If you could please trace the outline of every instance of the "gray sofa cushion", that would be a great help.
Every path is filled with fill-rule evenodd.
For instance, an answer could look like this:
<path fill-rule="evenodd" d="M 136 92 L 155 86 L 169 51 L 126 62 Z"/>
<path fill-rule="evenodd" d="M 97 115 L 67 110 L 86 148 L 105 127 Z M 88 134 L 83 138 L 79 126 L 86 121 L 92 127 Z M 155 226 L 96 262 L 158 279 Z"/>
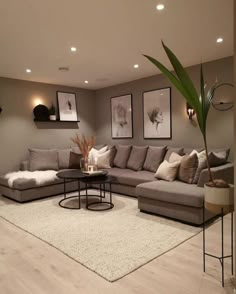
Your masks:
<path fill-rule="evenodd" d="M 213 151 L 209 152 L 209 158 L 210 166 L 213 167 L 222 165 L 227 163 L 227 160 L 229 155 L 230 149 L 226 149 L 228 150 L 217 151 Z"/>
<path fill-rule="evenodd" d="M 145 161 L 147 150 L 148 147 L 146 145 L 145 147 L 133 146 L 131 151 L 127 165 L 127 168 L 131 169 L 135 171 L 140 171 L 142 170 L 144 161 Z"/>
<path fill-rule="evenodd" d="M 117 145 L 116 147 L 117 151 L 114 160 L 114 166 L 120 168 L 126 168 L 128 160 L 131 150 L 132 146 L 130 145 Z"/>
<path fill-rule="evenodd" d="M 118 183 L 129 186 L 134 186 L 134 187 L 142 183 L 156 181 L 158 180 L 154 177 L 154 173 L 147 171 L 140 171 L 136 172 L 130 172 L 122 174 L 118 177 Z"/>
<path fill-rule="evenodd" d="M 179 181 L 169 182 L 164 181 L 160 180 L 155 182 L 145 183 L 141 184 L 136 187 L 136 193 L 138 197 L 141 196 L 144 198 L 148 198 L 161 201 L 179 204 L 179 205 L 183 205 L 195 207 L 203 207 L 204 195 L 204 189 L 196 186 L 195 184 L 190 185 Z"/>
<path fill-rule="evenodd" d="M 58 150 L 58 157 L 59 169 L 67 169 L 69 168 L 70 154 L 70 152 L 73 150 L 70 148 L 66 149 L 64 149 Z"/>
<path fill-rule="evenodd" d="M 43 170 L 58 170 L 58 151 L 53 149 L 49 150 L 39 149 L 29 149 L 29 169 L 30 171 Z"/>
<path fill-rule="evenodd" d="M 138 172 L 129 169 L 111 168 L 112 169 L 107 169 L 109 176 L 113 177 L 112 178 L 112 182 L 117 184 L 121 184 L 134 187 L 140 184 L 141 183 L 149 182 L 153 181 L 157 181 L 158 180 L 154 177 L 154 173 L 147 171 L 136 171 Z"/>
<path fill-rule="evenodd" d="M 146 157 L 143 167 L 143 169 L 148 171 L 155 172 L 156 172 L 165 155 L 166 150 L 166 146 L 160 147 L 153 146 L 149 146 Z"/>
<path fill-rule="evenodd" d="M 163 160 L 165 160 L 169 161 L 169 159 L 170 155 L 174 152 L 180 155 L 184 155 L 184 148 L 180 147 L 167 147 L 167 151 Z"/>

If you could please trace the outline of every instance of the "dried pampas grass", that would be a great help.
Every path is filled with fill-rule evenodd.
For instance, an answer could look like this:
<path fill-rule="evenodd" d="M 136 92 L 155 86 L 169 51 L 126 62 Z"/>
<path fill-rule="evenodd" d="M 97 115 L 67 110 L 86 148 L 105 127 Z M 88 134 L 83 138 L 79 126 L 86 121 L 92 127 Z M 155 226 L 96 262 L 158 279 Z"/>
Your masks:
<path fill-rule="evenodd" d="M 90 137 L 86 138 L 84 134 L 83 134 L 81 138 L 80 137 L 77 133 L 74 138 L 71 138 L 71 139 L 79 148 L 83 157 L 84 158 L 88 158 L 89 153 L 91 149 L 92 149 L 95 144 L 96 139 L 94 135 L 93 135 Z"/>

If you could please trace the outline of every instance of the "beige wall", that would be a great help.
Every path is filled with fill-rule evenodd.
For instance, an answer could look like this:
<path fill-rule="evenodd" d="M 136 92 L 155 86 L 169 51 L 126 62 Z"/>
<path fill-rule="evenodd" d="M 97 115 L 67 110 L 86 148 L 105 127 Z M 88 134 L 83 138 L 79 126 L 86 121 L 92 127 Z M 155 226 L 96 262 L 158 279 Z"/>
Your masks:
<path fill-rule="evenodd" d="M 69 138 L 78 130 L 80 133 L 91 134 L 95 134 L 95 110 L 94 105 L 95 95 L 94 91 L 61 86 L 38 83 L 4 78 L 0 78 L 0 104 L 4 110 L 0 116 L 0 173 L 19 168 L 19 162 L 27 156 L 27 151 L 29 147 L 44 148 L 64 148 L 73 145 Z M 40 98 L 45 105 L 49 106 L 53 101 L 56 106 L 56 91 L 76 92 L 78 115 L 81 123 L 35 123 L 33 120 L 33 111 L 35 99 Z"/>
<path fill-rule="evenodd" d="M 185 101 L 177 91 L 172 87 L 172 140 L 143 140 L 143 123 L 142 92 L 146 91 L 170 86 L 170 84 L 163 75 L 157 75 L 151 77 L 99 90 L 96 93 L 96 114 L 97 136 L 97 142 L 100 143 L 104 142 L 109 143 L 120 144 L 155 145 L 170 145 L 175 146 L 198 147 L 202 146 L 202 140 L 201 135 L 196 123 L 191 123 L 186 116 Z M 133 139 L 121 139 L 111 140 L 111 133 L 110 98 L 128 93 L 133 93 L 133 118 L 134 130 Z M 228 146 L 232 148 L 233 144 L 233 109 L 225 112 L 221 112 L 211 108 L 208 123 L 208 138 L 209 146 L 218 148 Z M 209 86 L 214 82 L 217 76 L 219 81 L 233 82 L 233 58 L 229 57 L 204 64 L 205 79 Z M 199 84 L 199 66 L 193 66 L 188 68 L 188 72 L 193 79 L 197 87 Z M 219 94 L 231 100 L 233 99 L 233 88 L 225 87 Z"/>
<path fill-rule="evenodd" d="M 236 97 L 236 58 L 235 54 L 236 50 L 236 3 L 234 0 L 234 97 Z M 236 262 L 236 242 L 235 244 L 236 236 L 236 221 L 235 212 L 234 214 L 234 258 L 234 269 L 235 277 L 234 284 L 236 285 Z M 236 163 L 236 150 L 235 152 L 236 144 L 236 107 L 234 107 L 234 166 Z M 234 211 L 236 211 L 236 191 L 234 188 Z M 234 183 L 236 183 L 236 172 L 234 168 Z M 234 293 L 236 293 L 236 287 L 235 285 Z"/>

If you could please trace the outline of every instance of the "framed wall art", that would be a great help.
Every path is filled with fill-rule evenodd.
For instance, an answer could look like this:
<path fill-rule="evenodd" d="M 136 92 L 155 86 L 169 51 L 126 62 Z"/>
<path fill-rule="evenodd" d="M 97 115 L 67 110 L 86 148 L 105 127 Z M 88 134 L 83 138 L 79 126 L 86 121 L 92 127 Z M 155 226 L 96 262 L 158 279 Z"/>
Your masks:
<path fill-rule="evenodd" d="M 75 93 L 63 92 L 59 92 L 58 90 L 57 95 L 57 96 L 59 115 L 59 120 L 62 121 L 78 121 L 77 109 L 76 102 L 76 95 Z"/>
<path fill-rule="evenodd" d="M 133 137 L 133 133 L 132 104 L 132 94 L 128 94 L 122 96 L 116 97 L 112 97 L 111 100 L 111 129 L 112 137 L 113 139 L 120 138 L 131 138 Z"/>
<path fill-rule="evenodd" d="M 171 87 L 154 90 L 148 91 L 143 93 L 143 123 L 144 139 L 171 139 L 172 135 L 172 130 L 171 107 L 171 88 Z"/>

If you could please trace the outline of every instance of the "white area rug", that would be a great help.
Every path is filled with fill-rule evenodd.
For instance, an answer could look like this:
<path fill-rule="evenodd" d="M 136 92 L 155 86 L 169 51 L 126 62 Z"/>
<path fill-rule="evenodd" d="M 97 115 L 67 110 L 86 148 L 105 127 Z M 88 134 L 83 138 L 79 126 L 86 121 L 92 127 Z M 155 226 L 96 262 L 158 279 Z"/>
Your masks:
<path fill-rule="evenodd" d="M 46 199 L 23 204 L 19 204 L 1 197 L 0 200 L 0 216 L 5 219 L 53 246 L 83 265 L 109 281 L 114 281 L 128 274 L 136 269 L 180 244 L 198 233 L 201 229 L 155 216 L 142 213 L 137 209 L 137 199 L 114 195 L 113 200 L 115 207 L 109 211 L 99 212 L 89 211 L 84 208 L 77 210 L 70 210 L 64 209 L 58 206 L 58 202 L 62 197 Z"/>

